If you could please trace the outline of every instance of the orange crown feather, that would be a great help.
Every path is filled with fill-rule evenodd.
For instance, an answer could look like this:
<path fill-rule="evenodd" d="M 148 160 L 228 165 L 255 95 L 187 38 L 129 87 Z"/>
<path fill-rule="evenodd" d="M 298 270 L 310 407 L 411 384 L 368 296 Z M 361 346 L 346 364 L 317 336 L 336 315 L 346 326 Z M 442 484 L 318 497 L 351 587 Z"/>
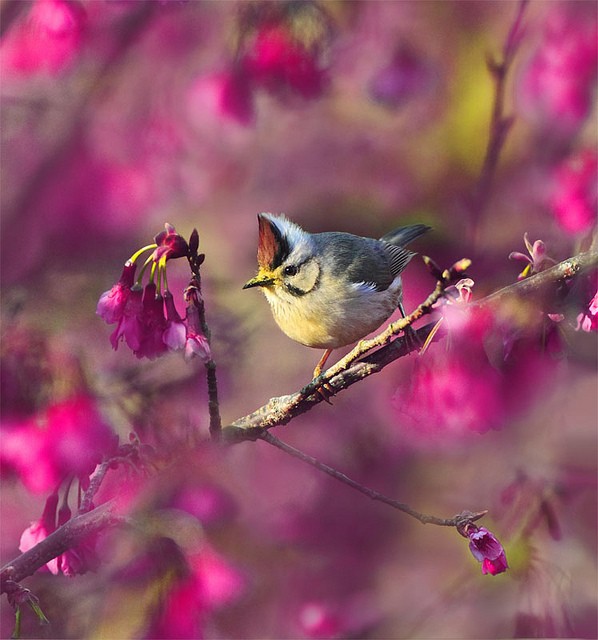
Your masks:
<path fill-rule="evenodd" d="M 258 214 L 259 233 L 257 258 L 258 264 L 261 268 L 272 270 L 280 266 L 289 253 L 289 247 L 288 242 L 275 222 L 271 220 L 267 214 Z"/>

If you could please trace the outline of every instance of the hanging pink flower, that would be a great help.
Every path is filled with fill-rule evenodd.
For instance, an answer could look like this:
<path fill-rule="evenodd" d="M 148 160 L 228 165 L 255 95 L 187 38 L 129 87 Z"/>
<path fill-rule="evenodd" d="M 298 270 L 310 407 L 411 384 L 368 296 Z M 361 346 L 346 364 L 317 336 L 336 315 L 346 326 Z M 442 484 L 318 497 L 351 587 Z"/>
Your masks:
<path fill-rule="evenodd" d="M 134 282 L 136 267 L 136 263 L 127 262 L 124 267 L 121 277 L 117 283 L 112 288 L 101 295 L 97 305 L 96 313 L 105 320 L 106 324 L 112 324 L 119 321 L 123 317 L 125 308 L 130 295 Z"/>
<path fill-rule="evenodd" d="M 197 356 L 205 363 L 211 359 L 211 351 L 208 339 L 203 332 L 199 318 L 199 309 L 191 302 L 188 307 L 185 322 L 187 328 L 185 348 L 184 356 L 187 361 Z"/>
<path fill-rule="evenodd" d="M 149 359 L 153 359 L 161 355 L 169 349 L 162 338 L 167 326 L 167 321 L 164 312 L 164 304 L 162 296 L 157 292 L 155 283 L 148 283 L 145 288 L 142 299 L 142 308 L 138 317 L 140 328 L 140 336 L 138 349 L 132 349 L 138 358 L 146 357 Z"/>
<path fill-rule="evenodd" d="M 134 352 L 139 351 L 141 343 L 142 325 L 141 327 L 140 316 L 143 310 L 143 290 L 136 284 L 129 292 L 116 328 L 110 337 L 111 344 L 115 351 L 118 347 L 119 343 L 124 339 L 128 347 Z"/>
<path fill-rule="evenodd" d="M 469 539 L 469 546 L 471 552 L 478 562 L 482 563 L 482 574 L 496 575 L 505 572 L 508 567 L 505 551 L 503 547 L 494 535 L 484 527 L 478 527 L 472 524 L 467 524 L 460 533 Z"/>
<path fill-rule="evenodd" d="M 170 350 L 175 351 L 185 348 L 186 342 L 186 326 L 184 322 L 177 311 L 172 293 L 166 291 L 164 295 L 164 303 L 166 311 L 166 316 L 167 320 L 165 329 L 162 336 L 164 342 Z"/>

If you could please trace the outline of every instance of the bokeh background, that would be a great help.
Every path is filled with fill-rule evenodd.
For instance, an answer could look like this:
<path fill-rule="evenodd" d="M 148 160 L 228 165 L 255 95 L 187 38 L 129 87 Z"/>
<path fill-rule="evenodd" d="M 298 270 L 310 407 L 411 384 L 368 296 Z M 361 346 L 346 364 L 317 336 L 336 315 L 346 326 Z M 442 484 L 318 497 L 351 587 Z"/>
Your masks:
<path fill-rule="evenodd" d="M 427 513 L 448 517 L 465 509 L 490 509 L 483 522 L 504 544 L 511 569 L 500 576 L 485 576 L 456 532 L 422 524 L 368 499 L 259 441 L 214 451 L 200 442 L 207 437 L 207 399 L 202 365 L 173 353 L 153 361 L 137 359 L 124 345 L 112 351 L 109 328 L 95 315 L 97 300 L 118 278 L 124 262 L 169 222 L 184 236 L 198 228 L 204 260 L 203 286 L 225 424 L 306 383 L 321 353 L 291 342 L 278 329 L 260 292 L 240 288 L 256 272 L 257 212 L 284 213 L 310 231 L 340 230 L 377 237 L 398 226 L 418 221 L 434 227 L 415 247 L 445 268 L 464 256 L 473 260 L 474 300 L 516 280 L 525 264 L 507 259 L 511 251 L 525 252 L 524 235 L 545 241 L 547 253 L 557 262 L 588 248 L 596 215 L 596 2 L 531 2 L 525 7 L 519 46 L 505 84 L 505 114 L 515 116 L 491 186 L 476 192 L 488 138 L 495 87 L 486 60 L 499 56 L 520 4 L 502 1 L 265 3 L 236 2 L 4 1 L 1 10 L 2 398 L 4 447 L 16 425 L 81 392 L 92 398 L 106 421 L 125 443 L 132 432 L 172 464 L 145 479 L 135 508 L 144 530 L 117 529 L 99 540 L 96 570 L 71 578 L 40 573 L 24 582 L 38 597 L 52 625 L 40 629 L 31 613 L 23 620 L 24 637 L 409 638 L 597 637 L 596 466 L 597 443 L 596 333 L 577 326 L 596 288 L 586 276 L 554 318 L 527 310 L 509 336 L 513 359 L 500 332 L 483 367 L 471 364 L 467 335 L 432 345 L 424 357 L 412 355 L 276 431 L 276 435 L 358 480 Z M 17 555 L 21 532 L 40 516 L 50 488 L 32 479 L 39 460 L 34 440 L 20 444 L 20 466 L 3 456 L 2 497 L 2 563 Z M 405 272 L 405 304 L 410 310 L 432 290 L 435 282 L 417 257 Z M 187 601 L 165 577 L 176 562 L 191 565 L 201 584 Z M 189 273 L 173 260 L 168 281 L 179 303 Z M 2 638 L 11 633 L 12 610 L 2 599 Z M 158 624 L 155 616 L 176 605 L 170 625 Z M 122 490 L 116 471 L 109 491 Z"/>

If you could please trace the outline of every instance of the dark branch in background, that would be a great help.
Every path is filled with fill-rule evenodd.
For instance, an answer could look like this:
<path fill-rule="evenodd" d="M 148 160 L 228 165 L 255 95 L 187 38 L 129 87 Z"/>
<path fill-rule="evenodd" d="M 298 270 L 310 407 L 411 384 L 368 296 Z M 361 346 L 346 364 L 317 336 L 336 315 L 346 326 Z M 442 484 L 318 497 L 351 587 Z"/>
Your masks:
<path fill-rule="evenodd" d="M 523 29 L 523 18 L 529 0 L 520 0 L 515 17 L 513 21 L 503 47 L 501 60 L 488 56 L 487 61 L 487 66 L 495 85 L 495 92 L 491 117 L 488 142 L 479 177 L 468 203 L 471 214 L 470 225 L 472 246 L 477 248 L 479 237 L 481 222 L 489 202 L 492 184 L 496 171 L 500 154 L 504 145 L 508 133 L 514 122 L 514 116 L 505 116 L 504 109 L 506 82 L 516 53 L 520 43 Z"/>

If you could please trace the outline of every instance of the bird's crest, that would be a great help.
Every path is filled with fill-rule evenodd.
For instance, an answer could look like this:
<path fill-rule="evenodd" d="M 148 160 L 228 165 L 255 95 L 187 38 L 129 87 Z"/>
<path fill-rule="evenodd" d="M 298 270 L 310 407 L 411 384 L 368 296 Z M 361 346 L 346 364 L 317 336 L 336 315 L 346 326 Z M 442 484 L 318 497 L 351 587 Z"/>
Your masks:
<path fill-rule="evenodd" d="M 268 214 L 260 213 L 258 217 L 259 232 L 257 257 L 258 265 L 262 268 L 272 270 L 280 266 L 285 259 L 289 254 L 290 249 L 287 239 L 273 217 Z"/>

